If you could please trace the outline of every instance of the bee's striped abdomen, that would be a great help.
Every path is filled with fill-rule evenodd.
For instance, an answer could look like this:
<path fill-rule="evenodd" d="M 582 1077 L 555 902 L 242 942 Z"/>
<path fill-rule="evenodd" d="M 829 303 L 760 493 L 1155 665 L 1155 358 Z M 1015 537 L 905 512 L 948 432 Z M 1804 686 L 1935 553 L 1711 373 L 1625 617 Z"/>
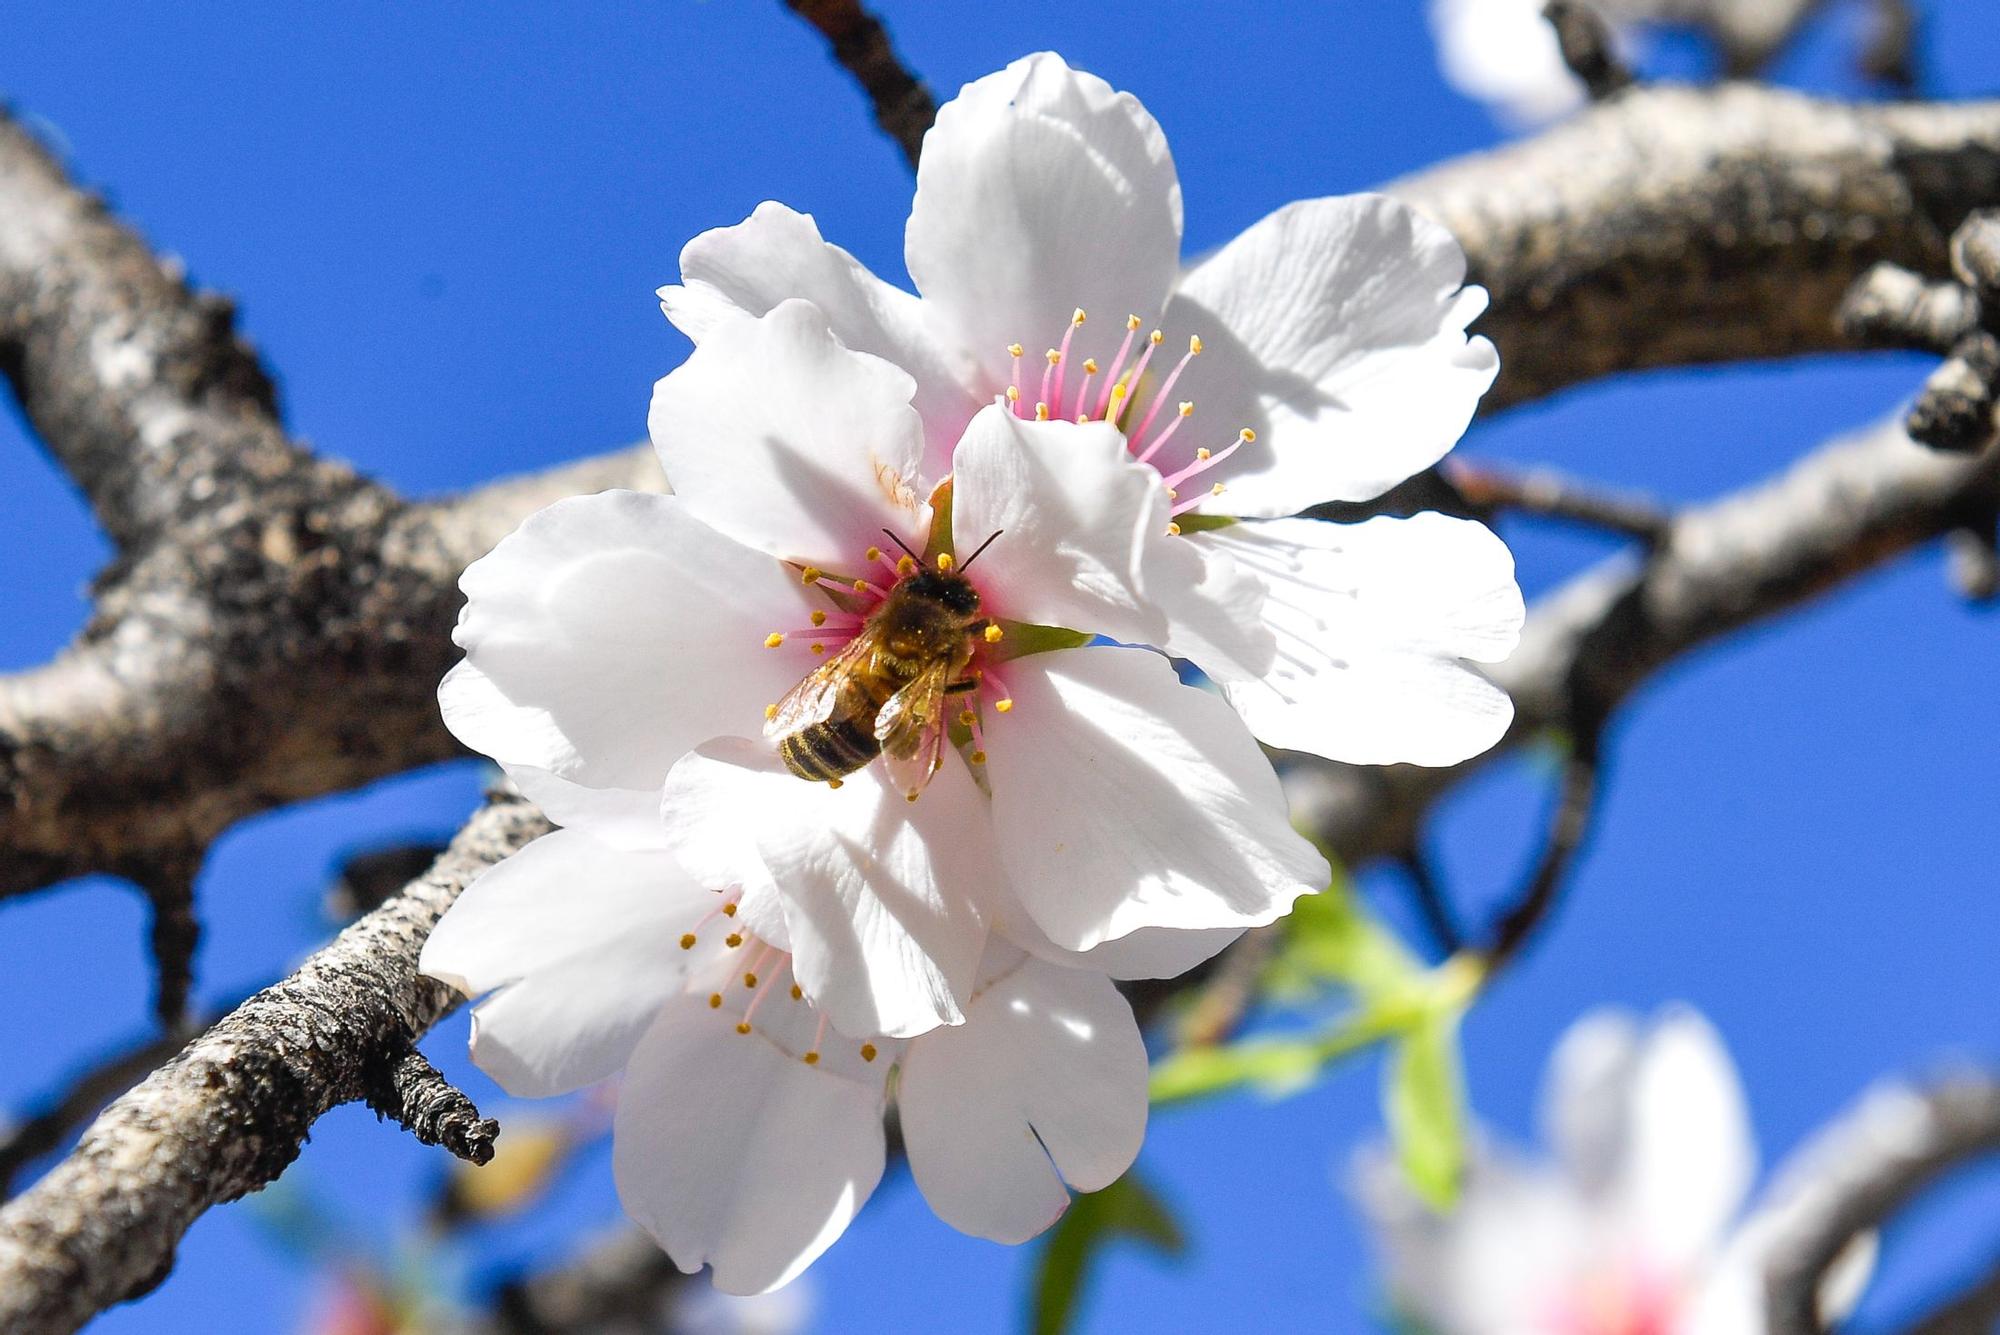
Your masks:
<path fill-rule="evenodd" d="M 872 732 L 872 714 L 861 716 L 847 715 L 810 725 L 780 739 L 778 750 L 788 769 L 798 777 L 811 781 L 834 781 L 861 768 L 880 753 L 880 744 Z"/>

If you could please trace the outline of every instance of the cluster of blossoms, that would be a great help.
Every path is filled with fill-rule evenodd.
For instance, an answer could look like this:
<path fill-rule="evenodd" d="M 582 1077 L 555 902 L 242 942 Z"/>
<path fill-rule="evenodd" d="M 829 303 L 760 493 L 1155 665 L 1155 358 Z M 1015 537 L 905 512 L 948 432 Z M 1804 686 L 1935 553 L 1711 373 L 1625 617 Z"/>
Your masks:
<path fill-rule="evenodd" d="M 1328 865 L 1292 827 L 1262 742 L 1357 762 L 1455 763 L 1492 745 L 1511 720 L 1507 699 L 1471 666 L 1510 652 L 1523 611 L 1507 551 L 1483 526 L 1431 514 L 1340 525 L 1287 517 L 1316 500 L 1367 500 L 1443 456 L 1497 369 L 1491 345 L 1464 332 L 1484 303 L 1449 235 L 1389 199 L 1366 196 L 1291 204 L 1184 271 L 1179 184 L 1161 130 L 1135 99 L 1045 53 L 967 86 L 927 136 L 905 250 L 918 297 L 881 281 L 778 204 L 690 243 L 662 305 L 697 348 L 656 387 L 649 426 L 674 494 L 606 493 L 549 506 L 465 573 L 460 663 L 440 687 L 446 723 L 563 826 L 470 885 L 427 944 L 422 967 L 475 997 L 474 1058 L 514 1094 L 551 1095 L 623 1072 L 614 1166 L 625 1205 L 680 1265 L 744 1294 L 785 1284 L 837 1237 L 880 1179 L 891 1098 L 915 1180 L 940 1217 L 974 1235 L 1020 1242 L 1130 1166 L 1146 1123 L 1146 1051 L 1114 979 L 1175 976 L 1328 883 Z M 1167 655 L 1192 660 L 1220 689 L 1183 685 Z"/>

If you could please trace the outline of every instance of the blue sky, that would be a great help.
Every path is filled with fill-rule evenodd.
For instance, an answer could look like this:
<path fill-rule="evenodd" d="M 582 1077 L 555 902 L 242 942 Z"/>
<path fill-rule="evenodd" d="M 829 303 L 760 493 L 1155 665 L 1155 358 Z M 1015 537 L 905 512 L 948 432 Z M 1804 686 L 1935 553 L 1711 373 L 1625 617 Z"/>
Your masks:
<path fill-rule="evenodd" d="M 415 494 L 442 492 L 639 439 L 651 383 L 686 352 L 652 300 L 686 239 L 775 197 L 816 215 L 825 234 L 897 277 L 910 176 L 818 39 L 770 0 L 404 6 L 366 21 L 300 5 L 99 3 L 85 31 L 72 4 L 25 0 L 9 7 L 0 93 L 70 154 L 77 173 L 203 283 L 231 293 L 279 380 L 289 426 L 318 447 Z M 1482 1117 L 1506 1137 L 1527 1138 L 1542 1057 L 1564 1026 L 1590 1007 L 1689 1001 L 1714 1019 L 1743 1067 L 1767 1164 L 1882 1074 L 1925 1070 L 1954 1054 L 2000 1057 L 1990 996 L 2000 917 L 1993 896 L 2000 723 L 1993 616 L 1957 602 L 1934 552 L 1878 573 L 1803 614 L 1678 663 L 1619 717 L 1603 819 L 1558 921 L 1467 1024 L 1471 1089 Z M 883 0 L 899 48 L 941 95 L 1025 52 L 1049 46 L 1139 95 L 1165 125 L 1185 185 L 1189 249 L 1208 249 L 1288 199 L 1366 187 L 1499 139 L 1485 113 L 1442 86 L 1416 3 L 959 5 Z M 1160 1114 L 1141 1163 L 1193 1234 L 1185 1264 L 1114 1255 L 1092 1300 L 1091 1328 L 1207 1329 L 1242 1317 L 1362 1330 L 1373 1296 L 1365 1240 L 1337 1182 L 1352 1148 L 1378 1134 L 1375 1072 L 1362 1065 L 1275 1106 L 1246 1097 Z M 1677 500 L 1697 500 L 1768 474 L 1829 436 L 1880 417 L 1914 389 L 1922 361 L 1875 356 L 1654 376 L 1592 387 L 1475 427 L 1463 449 L 1481 459 L 1547 463 Z M 326 936 L 320 893 L 342 851 L 402 836 L 444 836 L 474 803 L 480 775 L 466 762 L 250 822 L 220 843 L 204 875 L 200 997 L 214 1004 L 276 977 Z M 0 1106 L 18 1107 L 147 1023 L 149 985 L 137 897 L 91 881 L 0 906 Z M 932 1219 L 907 1182 L 892 1183 L 812 1275 L 823 1329 L 918 1329 L 946 1311 L 968 1332 L 1012 1329 L 1034 1254 L 967 1240 Z M 81 505 L 8 414 L 0 415 L 0 569 L 16 573 L 0 624 L 0 669 L 44 660 L 83 623 L 83 585 L 108 554 Z M 148 1302 L 103 1319 L 104 1332 L 290 1328 L 311 1296 L 307 1272 L 252 1209 L 232 1205 L 196 1224 L 174 1277 Z M 292 1178 L 382 1240 L 410 1231 L 443 1158 L 349 1108 L 324 1120 Z M 1506 892 L 1531 852 L 1544 778 L 1529 761 L 1504 765 L 1452 798 L 1434 834 L 1452 885 L 1472 904 Z M 1862 1324 L 1874 1329 L 1985 1254 L 2000 1191 L 1974 1182 L 1895 1233 Z M 480 1236 L 474 1278 L 559 1247 L 617 1212 L 600 1155 L 534 1220 Z M 2000 37 L 1982 0 L 1934 0 L 1932 91 L 1965 97 L 1993 87 Z M 1508 526 L 1531 595 L 1612 549 L 1598 539 Z M 1806 88 L 1853 92 L 1842 54 L 1858 5 L 1840 4 L 1782 74 Z M 462 1016 L 426 1047 L 499 1114 L 522 1113 L 462 1060 Z M 1366 887 L 1393 906 L 1386 875 Z"/>

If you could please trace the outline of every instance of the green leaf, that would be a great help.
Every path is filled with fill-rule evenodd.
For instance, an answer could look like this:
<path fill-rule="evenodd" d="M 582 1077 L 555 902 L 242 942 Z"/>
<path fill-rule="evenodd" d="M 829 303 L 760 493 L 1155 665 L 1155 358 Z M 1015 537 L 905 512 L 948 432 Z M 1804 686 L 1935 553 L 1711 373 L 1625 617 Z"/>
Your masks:
<path fill-rule="evenodd" d="M 1365 1004 L 1408 994 L 1421 988 L 1427 971 L 1392 933 L 1366 912 L 1342 880 L 1325 891 L 1299 900 L 1284 925 L 1285 943 L 1273 963 L 1274 983 L 1288 979 L 1306 987 L 1335 983 L 1351 989 Z"/>
<path fill-rule="evenodd" d="M 1131 1171 L 1101 1191 L 1077 1196 L 1059 1225 L 1051 1233 L 1040 1255 L 1029 1321 L 1036 1335 L 1059 1335 L 1070 1328 L 1099 1255 L 1106 1246 L 1121 1239 L 1131 1239 L 1169 1257 L 1180 1257 L 1187 1249 L 1183 1232 L 1165 1204 L 1141 1181 L 1135 1171 Z"/>
<path fill-rule="evenodd" d="M 1251 1085 L 1267 1098 L 1281 1098 L 1300 1091 L 1320 1076 L 1329 1065 L 1397 1034 L 1412 1021 L 1407 1007 L 1386 1006 L 1349 1015 L 1324 1031 L 1300 1037 L 1259 1037 L 1216 1046 L 1182 1048 L 1157 1062 L 1149 1086 L 1155 1105 L 1181 1102 Z"/>
<path fill-rule="evenodd" d="M 1458 1041 L 1461 1008 L 1447 1001 L 1426 1015 L 1396 1042 L 1385 1073 L 1384 1115 L 1404 1175 L 1417 1195 L 1436 1210 L 1447 1211 L 1456 1203 L 1466 1162 L 1466 1110 Z"/>

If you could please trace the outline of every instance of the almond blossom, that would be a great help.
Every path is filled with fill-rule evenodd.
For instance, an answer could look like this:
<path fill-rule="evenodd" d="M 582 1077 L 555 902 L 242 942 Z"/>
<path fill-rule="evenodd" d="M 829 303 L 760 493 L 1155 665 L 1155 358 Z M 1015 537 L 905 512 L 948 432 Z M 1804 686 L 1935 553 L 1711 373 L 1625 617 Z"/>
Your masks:
<path fill-rule="evenodd" d="M 1385 1161 L 1365 1163 L 1359 1186 L 1384 1252 L 1391 1296 L 1400 1310 L 1437 1335 L 1757 1335 L 1765 1329 L 1760 1261 L 1769 1236 L 1763 1212 L 1738 1220 L 1756 1170 L 1756 1150 L 1740 1080 L 1720 1039 L 1705 1020 L 1687 1009 L 1668 1009 L 1647 1028 L 1612 1010 L 1586 1016 L 1566 1033 L 1549 1063 L 1541 1107 L 1553 1163 L 1529 1164 L 1490 1147 L 1476 1157 L 1455 1211 L 1438 1215 L 1412 1195 Z M 1831 1269 L 1820 1295 L 1821 1313 L 1834 1320 L 1857 1302 L 1872 1264 L 1872 1235 Z"/>
<path fill-rule="evenodd" d="M 741 224 L 700 235 L 682 252 L 682 283 L 660 291 L 666 315 L 702 347 L 793 297 L 815 302 L 846 347 L 881 357 L 912 377 L 928 476 L 944 476 L 967 423 L 997 402 L 1016 420 L 1087 423 L 1116 436 L 1162 491 L 1169 512 L 1137 575 L 1145 597 L 1168 618 L 1162 646 L 1204 668 L 1263 741 L 1354 762 L 1451 764 L 1489 748 L 1511 721 L 1510 702 L 1470 664 L 1503 659 L 1516 641 L 1522 611 L 1509 553 L 1482 525 L 1432 514 L 1336 525 L 1286 517 L 1317 501 L 1371 499 L 1445 455 L 1464 429 L 1498 365 L 1490 342 L 1465 335 L 1486 294 L 1464 284 L 1465 256 L 1446 230 L 1380 194 L 1304 200 L 1278 210 L 1208 257 L 1181 268 L 1182 190 L 1162 130 L 1136 99 L 1044 52 L 965 86 L 926 136 L 904 252 L 917 297 L 882 280 L 822 238 L 812 218 L 767 202 Z M 678 488 L 682 471 L 734 467 L 718 443 L 661 417 L 656 403 L 652 432 Z M 785 378 L 785 366 L 744 367 L 744 385 Z"/>
<path fill-rule="evenodd" d="M 580 830 L 557 830 L 474 880 L 425 945 L 420 967 L 483 1001 L 473 1010 L 473 1058 L 513 1095 L 559 1094 L 623 1071 L 614 1131 L 614 1170 L 624 1207 L 687 1273 L 711 1265 L 716 1288 L 740 1295 L 787 1284 L 839 1236 L 879 1182 L 885 1162 L 884 1116 L 893 1096 L 913 1177 L 936 1214 L 962 1231 L 1011 1244 L 1039 1234 L 1066 1209 L 1070 1191 L 1104 1188 L 1133 1162 L 1147 1122 L 1147 1057 L 1129 1006 L 1103 973 L 1045 963 L 996 938 L 978 960 L 960 1024 L 911 1038 L 843 1034 L 806 997 L 793 953 L 755 930 L 769 911 L 756 890 L 719 895 L 691 880 L 665 852 L 616 848 Z"/>
<path fill-rule="evenodd" d="M 1177 973 L 1329 881 L 1327 863 L 1291 828 L 1275 772 L 1224 703 L 1179 681 L 1164 656 L 1138 648 L 1088 645 L 1091 637 L 1158 645 L 1167 621 L 1136 587 L 1145 546 L 1162 540 L 1169 502 L 1110 425 L 1022 421 L 996 405 L 970 418 L 952 452 L 949 488 L 926 451 L 911 378 L 892 364 L 841 345 L 813 304 L 794 300 L 716 333 L 658 387 L 652 412 L 663 439 L 704 441 L 706 449 L 663 452 L 675 496 L 620 492 L 564 500 L 538 513 L 463 576 L 467 603 L 455 636 L 467 656 L 440 687 L 445 722 L 461 740 L 497 760 L 552 820 L 624 849 L 671 851 L 705 885 L 746 887 L 741 910 L 756 936 L 789 953 L 802 993 L 843 1034 L 907 1037 L 967 1018 L 992 930 L 1046 957 L 1147 977 Z M 918 766 L 888 755 L 829 783 L 804 780 L 768 733 L 780 701 L 860 635 L 901 584 L 951 573 L 976 595 L 979 633 L 969 634 Z"/>

